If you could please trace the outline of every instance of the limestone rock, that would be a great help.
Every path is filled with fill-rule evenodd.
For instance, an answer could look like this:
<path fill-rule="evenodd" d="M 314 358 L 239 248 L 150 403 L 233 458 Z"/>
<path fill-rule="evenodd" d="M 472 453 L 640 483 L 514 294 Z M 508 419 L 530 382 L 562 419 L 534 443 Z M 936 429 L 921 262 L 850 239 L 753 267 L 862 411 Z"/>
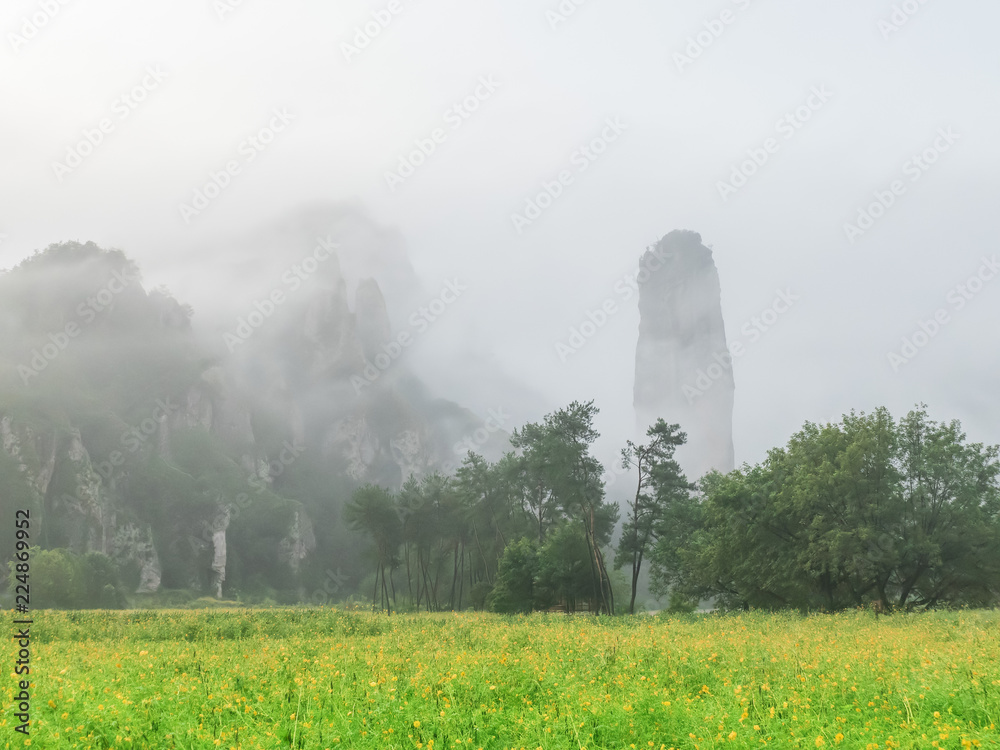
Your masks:
<path fill-rule="evenodd" d="M 639 281 L 640 320 L 635 369 L 634 404 L 640 435 L 660 416 L 669 423 L 679 423 L 688 436 L 688 443 L 676 454 L 689 479 L 696 479 L 712 468 L 726 473 L 734 468 L 732 425 L 734 381 L 721 308 L 721 286 L 711 250 L 703 245 L 699 234 L 691 231 L 673 231 L 645 253 L 641 260 Z"/>

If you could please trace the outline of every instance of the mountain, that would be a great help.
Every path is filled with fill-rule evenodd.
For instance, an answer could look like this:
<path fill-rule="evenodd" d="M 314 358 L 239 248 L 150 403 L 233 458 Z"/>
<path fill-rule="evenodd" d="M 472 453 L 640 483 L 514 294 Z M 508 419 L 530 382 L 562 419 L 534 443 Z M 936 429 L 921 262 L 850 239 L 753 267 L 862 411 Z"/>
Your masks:
<path fill-rule="evenodd" d="M 676 454 L 688 477 L 698 478 L 712 468 L 726 473 L 734 468 L 734 453 L 732 432 L 734 381 L 721 307 L 721 286 L 711 250 L 703 245 L 701 236 L 694 231 L 674 230 L 644 253 L 640 260 L 639 287 L 640 321 L 635 363 L 634 402 L 638 428 L 642 432 L 660 416 L 670 423 L 679 423 L 688 436 L 688 442 Z"/>
<path fill-rule="evenodd" d="M 379 282 L 372 277 L 348 278 L 341 269 L 339 244 L 333 231 L 302 241 L 317 228 L 310 225 L 272 234 L 267 241 L 283 261 L 254 278 L 264 286 L 241 299 L 249 284 L 234 285 L 231 275 L 210 282 L 237 292 L 211 310 L 206 321 L 163 288 L 145 289 L 139 269 L 123 252 L 75 242 L 52 245 L 0 276 L 0 505 L 9 519 L 19 507 L 31 511 L 31 543 L 43 548 L 102 554 L 116 561 L 130 592 L 150 593 L 166 589 L 218 596 L 237 594 L 288 601 L 306 599 L 326 582 L 331 568 L 355 584 L 365 573 L 361 539 L 344 528 L 341 509 L 355 488 L 370 481 L 398 488 L 406 478 L 457 463 L 471 444 L 483 454 L 498 454 L 502 433 L 472 443 L 468 437 L 485 433 L 482 419 L 452 402 L 430 397 L 424 384 L 407 370 L 404 331 L 394 331 Z M 398 263 L 390 282 L 398 286 L 412 269 Z M 5 540 L 0 551 L 10 560 L 13 542 Z"/>

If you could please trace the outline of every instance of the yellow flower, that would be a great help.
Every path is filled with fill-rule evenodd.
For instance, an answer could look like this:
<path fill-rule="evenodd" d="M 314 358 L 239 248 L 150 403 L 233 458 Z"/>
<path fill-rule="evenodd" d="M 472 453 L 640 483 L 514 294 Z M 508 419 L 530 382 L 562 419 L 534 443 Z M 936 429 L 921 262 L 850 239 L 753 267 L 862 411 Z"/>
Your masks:
<path fill-rule="evenodd" d="M 418 728 L 422 725 L 421 724 L 419 720 L 413 722 L 413 726 L 416 728 Z"/>

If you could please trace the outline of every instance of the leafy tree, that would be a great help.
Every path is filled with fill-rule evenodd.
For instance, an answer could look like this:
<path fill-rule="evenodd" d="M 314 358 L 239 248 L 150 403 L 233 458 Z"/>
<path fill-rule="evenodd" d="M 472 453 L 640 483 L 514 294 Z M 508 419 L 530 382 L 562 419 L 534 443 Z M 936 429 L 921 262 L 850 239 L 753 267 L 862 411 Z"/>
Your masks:
<path fill-rule="evenodd" d="M 590 569 L 590 549 L 580 524 L 565 522 L 552 532 L 538 551 L 535 596 L 535 604 L 537 609 L 546 609 L 558 603 L 564 604 L 568 612 L 574 612 L 579 601 L 590 599 L 591 592 Z"/>
<path fill-rule="evenodd" d="M 47 550 L 31 547 L 31 605 L 36 608 L 76 609 L 81 608 L 120 609 L 127 604 L 120 587 L 118 566 L 113 560 L 97 552 L 89 552 L 82 556 L 61 548 Z M 11 575 L 12 588 L 16 585 L 16 577 Z M 15 564 L 9 563 L 12 571 Z"/>
<path fill-rule="evenodd" d="M 593 600 L 599 610 L 614 614 L 614 598 L 610 579 L 601 548 L 609 543 L 618 515 L 617 507 L 605 502 L 601 463 L 590 454 L 590 447 L 599 435 L 593 427 L 593 420 L 598 411 L 592 401 L 585 403 L 575 402 L 546 416 L 541 424 L 531 423 L 512 433 L 511 444 L 519 450 L 524 474 L 529 480 L 523 486 L 527 488 L 526 504 L 537 524 L 539 543 L 544 542 L 546 533 L 562 518 L 573 519 L 582 524 L 589 551 Z"/>
<path fill-rule="evenodd" d="M 454 483 L 455 491 L 462 499 L 462 505 L 468 509 L 468 530 L 476 553 L 469 565 L 473 572 L 480 573 L 488 585 L 492 585 L 500 558 L 506 546 L 507 536 L 513 536 L 514 530 L 510 518 L 511 512 L 504 480 L 504 467 L 490 464 L 480 455 L 470 452 L 456 472 Z"/>
<path fill-rule="evenodd" d="M 487 600 L 488 607 L 492 612 L 507 613 L 529 613 L 535 608 L 535 582 L 538 572 L 538 558 L 536 546 L 529 538 L 523 538 L 507 547 L 500 561 L 495 585 Z"/>
<path fill-rule="evenodd" d="M 876 602 L 885 610 L 895 607 L 996 603 L 1000 590 L 1000 466 L 997 448 L 967 443 L 958 423 L 932 423 L 922 405 L 896 424 L 886 409 L 844 416 L 840 424 L 820 426 L 808 423 L 792 437 L 785 449 L 772 450 L 763 464 L 726 475 L 710 475 L 703 483 L 702 525 L 683 552 L 685 589 L 688 594 L 715 595 L 722 606 L 823 608 L 830 610 Z"/>
<path fill-rule="evenodd" d="M 79 608 L 86 605 L 86 589 L 84 573 L 79 559 L 68 550 L 60 548 L 48 550 L 32 548 L 31 562 L 30 590 L 32 607 L 38 609 L 63 608 Z M 9 577 L 12 590 L 17 580 L 12 573 Z"/>
<path fill-rule="evenodd" d="M 631 565 L 631 595 L 628 613 L 634 613 L 638 581 L 643 562 L 660 534 L 666 533 L 667 512 L 675 505 L 687 499 L 695 486 L 687 481 L 674 457 L 675 450 L 686 442 L 686 436 L 677 424 L 668 425 L 661 417 L 647 430 L 648 444 L 638 445 L 629 440 L 626 448 L 622 450 L 622 469 L 634 468 L 638 475 L 635 495 L 628 503 L 626 519 L 615 557 L 615 568 L 621 568 L 628 560 Z"/>
<path fill-rule="evenodd" d="M 894 530 L 900 541 L 893 581 L 897 607 L 913 599 L 926 607 L 942 603 L 977 605 L 994 604 L 1000 596 L 1000 499 L 998 447 L 967 443 L 959 422 L 935 423 L 927 418 L 926 407 L 922 406 L 900 421 L 898 432 L 899 461 L 904 479 L 901 495 L 901 512 Z"/>
<path fill-rule="evenodd" d="M 382 610 L 391 611 L 392 603 L 395 599 L 395 591 L 391 579 L 391 571 L 396 565 L 396 554 L 402 539 L 402 530 L 392 494 L 383 488 L 373 485 L 366 485 L 356 490 L 350 503 L 345 508 L 345 518 L 349 527 L 355 530 L 364 532 L 371 536 L 375 544 L 376 572 L 373 596 L 373 609 L 378 601 Z M 386 568 L 390 569 L 389 584 L 386 575 Z"/>

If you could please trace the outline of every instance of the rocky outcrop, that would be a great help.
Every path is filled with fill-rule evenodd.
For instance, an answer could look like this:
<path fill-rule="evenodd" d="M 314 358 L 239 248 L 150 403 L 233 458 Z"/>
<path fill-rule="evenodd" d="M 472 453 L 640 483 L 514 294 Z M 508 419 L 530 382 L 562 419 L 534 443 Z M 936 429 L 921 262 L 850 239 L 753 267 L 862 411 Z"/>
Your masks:
<path fill-rule="evenodd" d="M 296 510 L 287 536 L 282 539 L 279 544 L 279 561 L 288 566 L 296 575 L 300 572 L 302 562 L 316 549 L 316 540 L 312 522 L 308 515 L 302 510 Z"/>
<path fill-rule="evenodd" d="M 215 597 L 222 599 L 222 585 L 226 577 L 227 546 L 226 533 L 230 520 L 230 512 L 228 506 L 222 508 L 216 517 L 212 520 L 210 528 L 213 554 L 211 566 L 211 576 L 210 587 Z"/>
<path fill-rule="evenodd" d="M 385 301 L 377 282 L 373 279 L 365 279 L 360 283 L 356 294 L 355 307 L 357 322 L 358 334 L 365 357 L 369 362 L 373 362 L 380 353 L 384 354 L 383 347 L 391 338 L 391 327 Z"/>
<path fill-rule="evenodd" d="M 160 583 L 160 565 L 150 528 L 141 529 L 132 522 L 121 523 L 122 516 L 114 500 L 114 477 L 102 478 L 92 463 L 79 429 L 49 426 L 45 429 L 20 424 L 8 415 L 0 419 L 0 445 L 6 454 L 15 461 L 32 498 L 32 530 L 36 539 L 59 538 L 64 546 L 78 553 L 95 551 L 112 557 L 122 564 L 134 563 L 138 567 L 140 580 L 137 593 L 148 593 L 156 590 Z"/>
<path fill-rule="evenodd" d="M 284 294 L 279 304 L 233 300 L 233 310 L 216 311 L 219 326 L 206 322 L 161 290 L 145 293 L 134 265 L 121 253 L 72 242 L 50 247 L 24 267 L 0 275 L 0 458 L 0 502 L 31 508 L 32 528 L 42 546 L 115 557 L 139 593 L 188 587 L 220 597 L 281 566 L 267 585 L 288 586 L 294 577 L 314 574 L 309 557 L 338 533 L 336 503 L 343 503 L 353 486 L 369 482 L 398 487 L 409 477 L 434 471 L 447 458 L 461 459 L 451 448 L 485 431 L 482 420 L 452 402 L 435 399 L 408 368 L 404 347 L 390 345 L 406 322 L 397 316 L 413 308 L 409 296 L 424 299 L 398 239 L 344 219 L 325 227 L 321 212 L 274 233 L 237 275 L 222 277 L 233 291 L 263 279 Z M 24 382 L 18 366 L 70 321 L 80 324 L 78 303 L 95 295 L 116 274 L 129 276 L 127 286 L 59 356 Z M 243 518 L 230 512 L 241 492 L 260 505 Z M 317 237 L 342 240 L 340 252 L 316 253 Z M 312 247 L 316 264 L 301 260 Z M 324 522 L 314 528 L 306 509 Z M 261 516 L 280 528 L 262 529 Z M 260 549 L 248 550 L 248 539 L 259 540 Z M 321 248 L 337 246 L 322 238 Z"/>
<path fill-rule="evenodd" d="M 42 507 L 42 500 L 45 496 L 54 472 L 56 459 L 56 438 L 53 431 L 40 431 L 28 425 L 16 424 L 10 415 L 4 415 L 0 420 L 0 444 L 7 455 L 14 461 L 18 471 L 24 479 L 32 499 L 38 509 Z"/>
<path fill-rule="evenodd" d="M 136 593 L 142 594 L 153 593 L 159 589 L 161 581 L 161 565 L 153 539 L 152 529 L 147 526 L 142 528 L 133 523 L 126 523 L 117 529 L 112 544 L 111 555 L 121 562 L 137 564 L 139 569 L 139 581 Z"/>
<path fill-rule="evenodd" d="M 108 493 L 93 466 L 78 429 L 72 429 L 69 435 L 64 465 L 71 473 L 73 496 L 63 495 L 60 499 L 65 504 L 71 505 L 79 517 L 79 528 L 86 531 L 86 537 L 77 539 L 75 546 L 78 551 L 98 551 L 106 555 L 110 554 L 111 542 L 114 534 L 116 518 Z M 62 510 L 56 507 L 55 512 Z"/>
<path fill-rule="evenodd" d="M 661 417 L 669 423 L 678 423 L 688 436 L 687 445 L 677 452 L 678 459 L 689 478 L 697 479 L 710 469 L 726 472 L 735 468 L 732 429 L 734 382 L 721 307 L 720 281 L 711 250 L 703 245 L 699 234 L 691 231 L 672 231 L 641 257 L 638 281 L 640 320 L 635 367 L 634 400 L 638 428 L 643 436 L 648 426 Z"/>

